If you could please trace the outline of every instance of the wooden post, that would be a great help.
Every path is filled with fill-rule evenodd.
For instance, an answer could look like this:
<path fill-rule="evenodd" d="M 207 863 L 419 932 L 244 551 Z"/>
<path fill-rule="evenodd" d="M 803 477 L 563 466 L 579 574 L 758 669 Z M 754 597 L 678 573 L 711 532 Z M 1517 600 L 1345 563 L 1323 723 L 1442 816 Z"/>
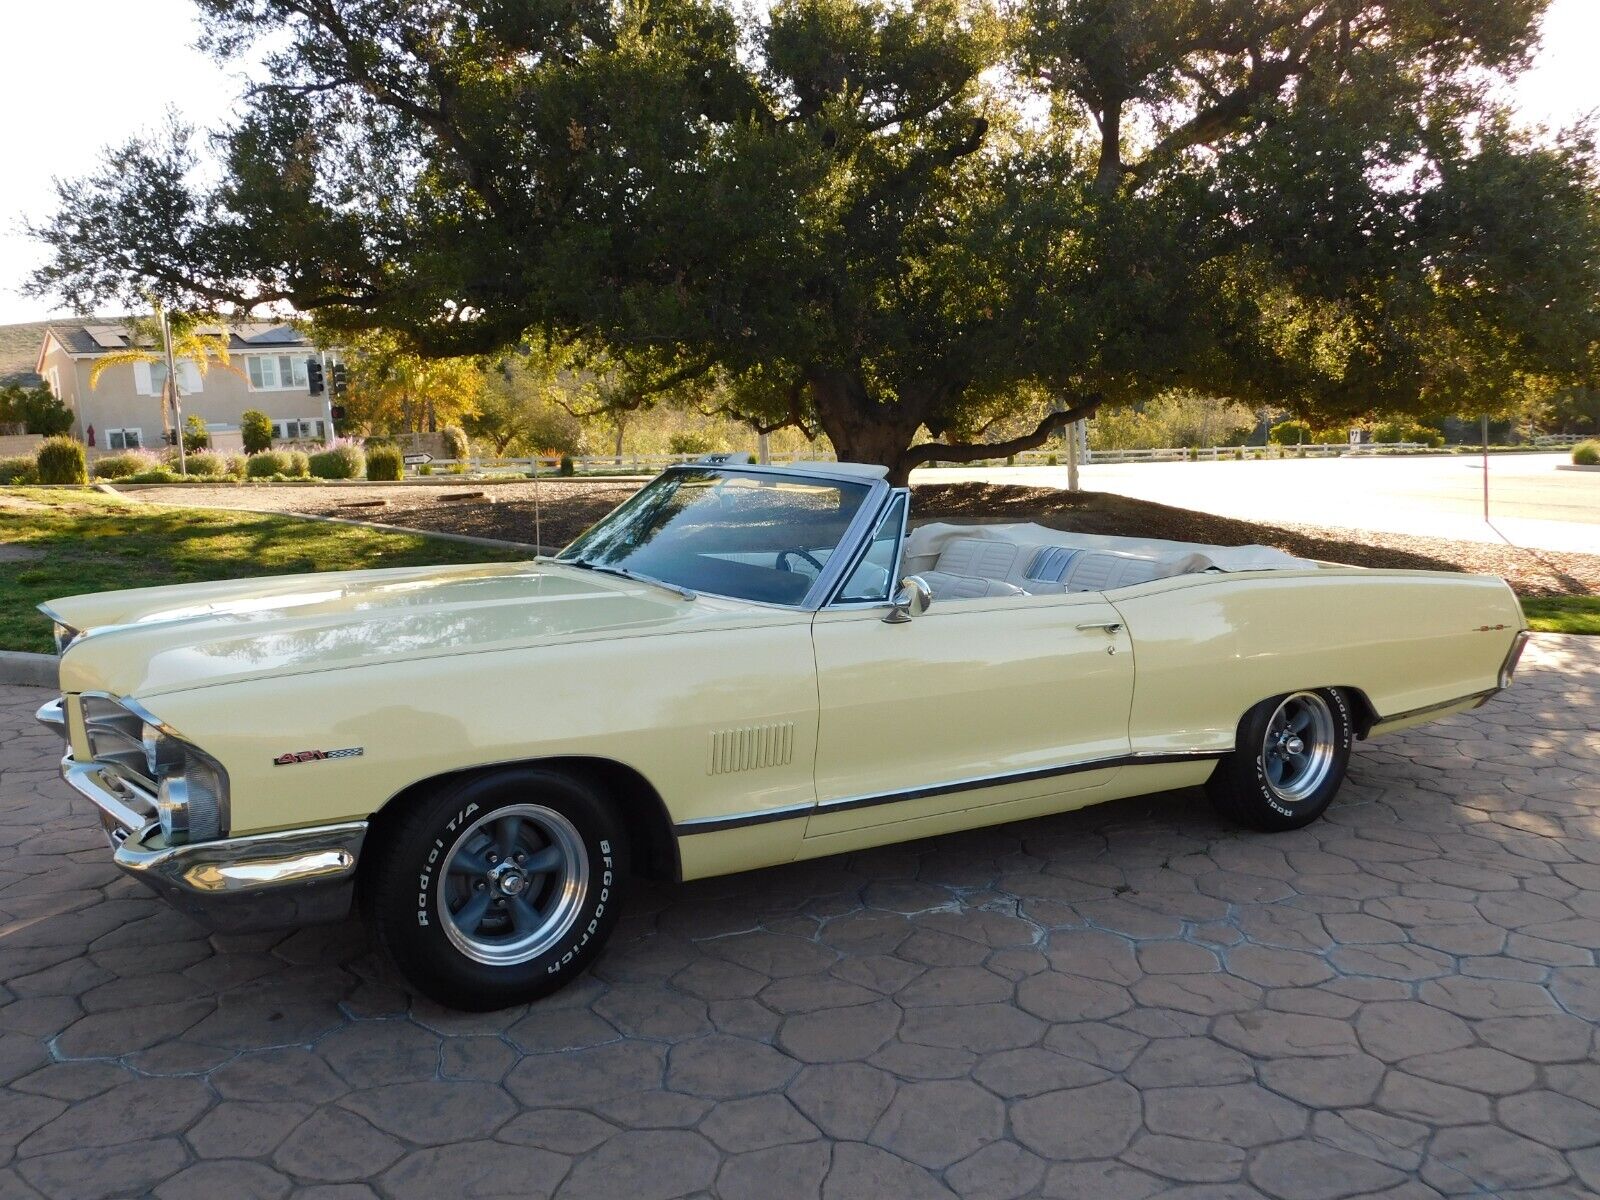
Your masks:
<path fill-rule="evenodd" d="M 1068 470 L 1068 491 L 1075 492 L 1080 491 L 1079 468 L 1079 457 L 1080 435 L 1082 428 L 1082 421 L 1070 423 L 1067 430 Z"/>

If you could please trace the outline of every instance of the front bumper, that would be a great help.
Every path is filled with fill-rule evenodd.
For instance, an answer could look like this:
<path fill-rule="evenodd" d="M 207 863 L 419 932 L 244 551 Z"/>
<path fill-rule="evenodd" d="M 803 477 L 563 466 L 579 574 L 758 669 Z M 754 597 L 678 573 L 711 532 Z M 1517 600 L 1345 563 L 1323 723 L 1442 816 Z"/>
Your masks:
<path fill-rule="evenodd" d="M 203 924 L 220 931 L 239 932 L 342 920 L 349 912 L 353 896 L 357 861 L 368 828 L 365 821 L 291 830 L 170 847 L 159 844 L 159 825 L 129 796 L 127 786 L 99 764 L 77 762 L 69 752 L 61 761 L 62 778 L 97 807 L 118 867 Z"/>

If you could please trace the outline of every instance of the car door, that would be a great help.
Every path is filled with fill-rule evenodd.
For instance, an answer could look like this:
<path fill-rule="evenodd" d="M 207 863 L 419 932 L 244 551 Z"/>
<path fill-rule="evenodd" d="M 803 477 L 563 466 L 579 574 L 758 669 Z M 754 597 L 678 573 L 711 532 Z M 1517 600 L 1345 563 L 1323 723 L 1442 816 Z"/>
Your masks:
<path fill-rule="evenodd" d="M 820 706 L 816 767 L 818 805 L 808 823 L 806 837 L 824 836 L 1011 801 L 1099 787 L 1109 782 L 1129 749 L 1128 726 L 1134 678 L 1132 647 L 1116 609 L 1098 592 L 935 601 L 925 613 L 902 623 L 885 623 L 886 606 L 836 606 L 818 611 L 812 627 Z"/>

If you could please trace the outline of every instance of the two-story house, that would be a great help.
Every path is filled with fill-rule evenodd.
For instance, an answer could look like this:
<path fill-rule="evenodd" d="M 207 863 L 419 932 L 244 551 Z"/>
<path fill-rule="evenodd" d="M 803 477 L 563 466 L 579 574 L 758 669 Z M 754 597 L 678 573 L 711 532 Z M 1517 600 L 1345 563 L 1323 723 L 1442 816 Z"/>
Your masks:
<path fill-rule="evenodd" d="M 287 324 L 243 323 L 229 327 L 229 365 L 212 360 L 203 376 L 194 362 L 180 359 L 176 365 L 184 417 L 201 416 L 219 444 L 226 444 L 247 409 L 263 411 L 273 422 L 275 439 L 286 441 L 325 441 L 332 435 L 328 394 L 310 395 L 307 364 L 322 357 L 303 333 Z M 49 325 L 37 358 L 36 372 L 75 416 L 74 435 L 99 452 L 161 445 L 163 431 L 162 396 L 166 373 L 165 362 L 122 363 L 106 369 L 92 388 L 89 377 L 98 357 L 129 348 L 130 331 L 125 325 L 57 323 Z"/>

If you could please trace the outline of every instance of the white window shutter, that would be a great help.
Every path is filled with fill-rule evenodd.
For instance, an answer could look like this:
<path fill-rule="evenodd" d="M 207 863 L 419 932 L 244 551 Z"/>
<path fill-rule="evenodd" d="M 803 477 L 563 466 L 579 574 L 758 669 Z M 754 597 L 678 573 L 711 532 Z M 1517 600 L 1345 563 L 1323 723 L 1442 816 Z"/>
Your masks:
<path fill-rule="evenodd" d="M 150 363 L 145 361 L 136 361 L 133 366 L 135 385 L 135 390 L 138 395 L 147 396 L 154 394 Z"/>
<path fill-rule="evenodd" d="M 178 363 L 178 370 L 179 386 L 186 395 L 200 394 L 203 390 L 203 378 L 196 364 L 191 360 L 184 359 Z"/>

